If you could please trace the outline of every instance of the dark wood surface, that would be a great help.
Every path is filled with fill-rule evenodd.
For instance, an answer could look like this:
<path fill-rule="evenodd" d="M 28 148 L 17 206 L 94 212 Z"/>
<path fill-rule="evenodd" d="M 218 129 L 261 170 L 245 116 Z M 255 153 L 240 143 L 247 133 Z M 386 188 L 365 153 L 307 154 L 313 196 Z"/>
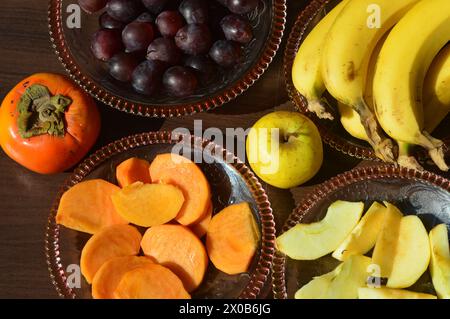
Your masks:
<path fill-rule="evenodd" d="M 50 281 L 44 255 L 44 235 L 47 218 L 52 202 L 60 186 L 68 176 L 69 172 L 52 176 L 42 176 L 26 170 L 8 158 L 4 153 L 0 150 L 0 298 L 53 298 L 58 297 Z M 99 105 L 102 113 L 103 127 L 96 149 L 118 138 L 135 133 L 161 129 L 172 129 L 178 127 L 193 127 L 193 119 L 202 119 L 204 127 L 211 126 L 222 128 L 229 127 L 249 127 L 262 115 L 271 111 L 274 107 L 287 101 L 282 70 L 282 60 L 285 40 L 282 46 L 274 62 L 260 80 L 242 96 L 228 104 L 212 112 L 179 119 L 166 120 L 146 119 L 124 114 L 103 105 Z M 4 96 L 16 83 L 26 76 L 38 72 L 64 72 L 52 50 L 47 29 L 47 4 L 45 0 L 1 0 L 0 8 L 0 98 Z M 362 164 L 325 146 L 325 163 L 318 175 L 304 186 L 288 191 L 266 186 L 279 228 L 298 201 L 305 197 L 312 187 L 337 174 Z M 284 40 L 286 39 L 293 21 L 307 0 L 288 0 L 288 22 Z"/>

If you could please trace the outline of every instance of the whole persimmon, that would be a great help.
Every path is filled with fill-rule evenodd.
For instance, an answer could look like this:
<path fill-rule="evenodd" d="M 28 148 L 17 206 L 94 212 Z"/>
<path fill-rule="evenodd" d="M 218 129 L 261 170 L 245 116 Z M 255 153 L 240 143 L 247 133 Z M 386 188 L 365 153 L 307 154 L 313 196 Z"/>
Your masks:
<path fill-rule="evenodd" d="M 53 174 L 67 170 L 79 162 L 94 144 L 98 137 L 100 129 L 100 116 L 94 100 L 66 77 L 58 74 L 40 73 L 28 77 L 16 85 L 7 95 L 1 104 L 0 113 L 0 145 L 8 156 L 23 166 L 35 172 L 43 174 Z"/>

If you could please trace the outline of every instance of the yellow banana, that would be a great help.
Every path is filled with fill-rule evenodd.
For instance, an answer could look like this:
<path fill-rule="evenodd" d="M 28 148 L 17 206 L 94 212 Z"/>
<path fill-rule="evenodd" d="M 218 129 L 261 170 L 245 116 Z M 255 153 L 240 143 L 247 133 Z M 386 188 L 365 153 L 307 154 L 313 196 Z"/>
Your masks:
<path fill-rule="evenodd" d="M 353 108 L 338 101 L 338 108 L 340 115 L 340 119 L 341 123 L 346 131 L 355 138 L 363 140 L 367 142 L 370 141 L 368 137 L 364 127 L 361 122 L 361 119 L 359 115 Z M 371 55 L 370 61 L 367 73 L 365 88 L 364 99 L 368 107 L 373 111 L 373 94 L 372 90 L 373 86 L 373 78 L 377 59 L 383 45 L 386 39 L 389 32 L 386 32 L 383 36 L 378 42 L 376 46 Z"/>
<path fill-rule="evenodd" d="M 353 109 L 351 107 L 340 102 L 338 102 L 338 108 L 340 116 L 340 120 L 342 125 L 347 132 L 352 136 L 356 138 L 364 141 L 369 142 L 369 138 L 367 136 L 365 129 L 362 124 L 359 114 Z"/>
<path fill-rule="evenodd" d="M 450 43 L 439 53 L 433 61 L 427 73 L 423 89 L 424 127 L 427 132 L 433 132 L 450 111 Z M 359 114 L 350 107 L 339 102 L 338 106 L 341 117 L 341 122 L 345 130 L 354 137 L 368 142 L 368 138 L 364 128 L 360 122 Z M 412 145 L 403 142 L 399 142 L 399 152 L 398 163 L 402 166 L 417 169 L 421 169 L 420 165 L 411 157 L 410 152 Z M 371 104 L 369 99 L 367 104 Z"/>
<path fill-rule="evenodd" d="M 307 36 L 301 45 L 294 61 L 292 71 L 292 78 L 295 88 L 308 100 L 308 109 L 320 118 L 333 119 L 333 116 L 327 111 L 322 101 L 322 96 L 326 89 L 322 79 L 321 66 L 321 58 L 324 39 L 330 28 L 337 16 L 348 1 L 349 0 L 343 0 L 321 20 Z"/>
<path fill-rule="evenodd" d="M 447 44 L 439 53 L 432 63 L 426 77 L 423 92 L 424 114 L 424 127 L 426 131 L 431 132 L 435 130 L 450 111 L 450 44 Z"/>
<path fill-rule="evenodd" d="M 430 68 L 427 73 L 423 90 L 424 131 L 431 133 L 435 130 L 450 111 L 450 45 L 447 45 L 438 55 L 433 61 Z M 414 167 L 415 161 L 410 154 L 413 145 L 402 142 L 398 142 L 399 146 L 399 153 L 398 162 L 401 166 L 410 167 Z"/>
<path fill-rule="evenodd" d="M 343 103 L 352 107 L 360 115 L 362 124 L 366 131 L 370 143 L 379 157 L 388 162 L 394 162 L 393 143 L 385 134 L 378 123 L 374 114 L 364 100 L 364 94 L 369 64 L 372 53 L 378 42 L 403 16 L 419 0 L 350 0 L 338 16 L 327 35 L 323 50 L 322 63 L 322 74 L 326 88 L 334 98 Z M 374 17 L 374 24 L 369 23 L 372 16 Z"/>
<path fill-rule="evenodd" d="M 410 144 L 419 145 L 427 149 L 431 158 L 441 170 L 447 171 L 449 167 L 445 164 L 442 141 L 433 138 L 424 129 L 423 102 L 423 89 L 426 73 L 434 58 L 450 39 L 450 0 L 425 0 L 418 3 L 411 9 L 391 31 L 380 53 L 375 71 L 373 91 L 374 95 L 374 104 L 377 117 L 381 125 L 387 134 L 398 141 Z"/>

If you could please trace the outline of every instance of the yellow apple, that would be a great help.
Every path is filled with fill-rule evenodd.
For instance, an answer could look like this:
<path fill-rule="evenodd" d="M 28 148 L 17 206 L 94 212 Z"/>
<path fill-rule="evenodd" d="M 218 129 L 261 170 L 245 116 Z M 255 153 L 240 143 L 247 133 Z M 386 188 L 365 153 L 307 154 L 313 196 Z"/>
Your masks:
<path fill-rule="evenodd" d="M 323 150 L 322 141 L 318 130 L 314 123 L 307 117 L 297 112 L 278 111 L 266 115 L 257 121 L 251 129 L 247 138 L 246 147 L 247 159 L 254 172 L 265 182 L 276 187 L 285 189 L 294 187 L 304 183 L 313 177 L 319 170 L 323 161 Z"/>
<path fill-rule="evenodd" d="M 439 298 L 444 299 L 450 299 L 450 259 L 449 242 L 447 226 L 444 224 L 440 224 L 432 229 L 429 234 L 431 254 L 431 259 L 430 270 L 434 287 Z"/>
<path fill-rule="evenodd" d="M 350 202 L 338 200 L 329 206 L 325 218 L 318 222 L 307 224 L 298 224 L 277 238 L 277 248 L 292 259 L 301 260 L 315 260 L 330 253 L 336 249 L 354 228 L 357 224 L 364 210 L 364 203 L 360 202 Z"/>
<path fill-rule="evenodd" d="M 358 289 L 365 286 L 369 275 L 367 271 L 368 268 L 371 263 L 371 259 L 361 255 L 355 255 L 351 256 L 331 272 L 315 278 L 296 292 L 295 297 L 297 299 L 356 299 L 358 296 Z"/>
<path fill-rule="evenodd" d="M 422 222 L 418 216 L 414 215 L 410 215 L 402 218 L 400 224 L 398 240 L 396 246 L 396 252 L 393 259 L 392 269 L 387 282 L 386 286 L 390 288 L 404 288 L 409 287 L 414 284 L 427 269 L 430 261 L 430 246 L 427 232 Z"/>
<path fill-rule="evenodd" d="M 401 289 L 396 289 L 381 287 L 383 288 L 369 288 L 363 287 L 365 288 L 359 288 L 358 295 L 359 299 L 436 299 L 436 296 L 430 294 L 420 293 L 415 292 Z"/>
<path fill-rule="evenodd" d="M 387 209 L 385 213 L 385 217 L 382 229 L 377 239 L 372 257 L 373 264 L 380 266 L 380 276 L 386 278 L 390 276 L 392 268 L 394 256 L 395 256 L 399 232 L 400 224 L 403 215 L 399 209 L 393 205 L 387 202 L 385 202 Z"/>
<path fill-rule="evenodd" d="M 308 283 L 302 287 L 297 291 L 295 295 L 295 299 L 326 299 L 328 292 L 330 286 L 334 278 L 338 275 L 342 268 L 342 263 L 332 271 L 323 275 L 315 277 Z"/>
<path fill-rule="evenodd" d="M 362 255 L 370 251 L 375 245 L 378 235 L 382 228 L 385 215 L 387 208 L 383 205 L 377 202 L 374 202 L 357 225 L 337 249 L 333 252 L 332 256 L 339 260 L 345 260 L 352 255 Z"/>

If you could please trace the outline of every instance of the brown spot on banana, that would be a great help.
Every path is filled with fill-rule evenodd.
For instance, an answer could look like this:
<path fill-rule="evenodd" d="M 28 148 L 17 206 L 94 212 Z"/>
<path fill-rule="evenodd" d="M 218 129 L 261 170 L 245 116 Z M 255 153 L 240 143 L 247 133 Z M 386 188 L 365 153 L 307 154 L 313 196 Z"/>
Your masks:
<path fill-rule="evenodd" d="M 347 80 L 351 82 L 352 81 L 355 79 L 356 75 L 355 65 L 353 61 L 349 61 L 351 62 L 346 63 L 345 68 L 345 76 Z"/>

